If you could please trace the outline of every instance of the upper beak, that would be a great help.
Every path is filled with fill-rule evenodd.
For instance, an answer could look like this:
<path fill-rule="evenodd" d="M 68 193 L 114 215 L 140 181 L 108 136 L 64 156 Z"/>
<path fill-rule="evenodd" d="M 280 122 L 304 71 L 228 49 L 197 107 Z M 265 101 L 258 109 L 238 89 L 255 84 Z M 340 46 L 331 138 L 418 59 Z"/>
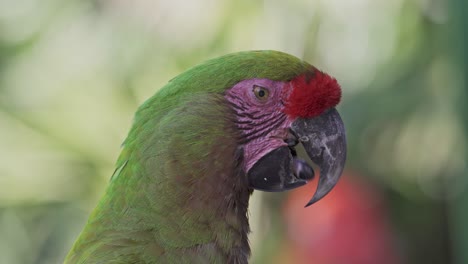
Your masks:
<path fill-rule="evenodd" d="M 307 119 L 299 118 L 293 122 L 290 129 L 297 141 L 303 145 L 309 157 L 320 169 L 320 177 L 317 189 L 311 200 L 307 203 L 306 207 L 318 201 L 331 191 L 338 181 L 344 168 L 346 157 L 346 141 L 344 125 L 341 118 L 336 109 L 331 108 L 319 116 Z M 306 184 L 308 180 L 312 179 L 314 175 L 313 169 L 304 161 L 296 156 L 293 144 L 288 147 L 281 147 L 272 151 L 259 160 L 250 170 L 248 174 L 250 186 L 256 189 L 267 191 L 282 191 L 295 188 Z"/>

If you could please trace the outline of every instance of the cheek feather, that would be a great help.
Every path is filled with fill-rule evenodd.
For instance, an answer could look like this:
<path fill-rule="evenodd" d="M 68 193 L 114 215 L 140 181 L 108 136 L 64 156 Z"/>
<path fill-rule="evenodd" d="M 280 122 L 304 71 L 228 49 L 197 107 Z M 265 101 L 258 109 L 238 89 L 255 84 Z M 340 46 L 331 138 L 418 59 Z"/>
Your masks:
<path fill-rule="evenodd" d="M 313 71 L 299 76 L 292 80 L 291 81 L 293 89 L 287 100 L 286 106 L 284 112 L 294 118 L 298 117 L 305 118 L 313 117 L 319 115 L 329 108 L 336 106 L 339 102 L 341 98 L 341 89 L 336 79 L 318 70 Z"/>
<path fill-rule="evenodd" d="M 241 131 L 242 137 L 239 142 L 243 144 L 261 138 L 268 138 L 271 132 L 281 126 L 287 119 L 287 115 L 282 111 L 283 107 L 280 96 L 283 90 L 284 82 L 273 81 L 266 79 L 248 79 L 240 82 L 227 91 L 225 97 L 234 111 L 236 127 Z M 264 92 L 261 97 L 260 91 Z"/>

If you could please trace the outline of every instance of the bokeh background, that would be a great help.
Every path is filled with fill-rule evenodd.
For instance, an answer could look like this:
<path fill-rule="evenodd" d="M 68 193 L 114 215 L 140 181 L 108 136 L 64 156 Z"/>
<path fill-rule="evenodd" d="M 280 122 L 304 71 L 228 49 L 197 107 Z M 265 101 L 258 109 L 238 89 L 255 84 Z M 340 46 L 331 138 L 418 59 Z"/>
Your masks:
<path fill-rule="evenodd" d="M 242 0 L 173 0 L 169 1 L 147 0 L 0 0 L 0 264 L 60 263 L 84 224 L 88 214 L 102 193 L 114 169 L 114 164 L 137 107 L 175 75 L 204 60 L 235 51 L 258 49 L 274 49 L 290 53 L 304 59 L 337 78 L 343 89 L 343 99 L 339 108 L 347 128 L 349 147 L 348 163 L 343 179 L 329 196 L 310 208 L 302 208 L 314 191 L 314 184 L 283 194 L 264 194 L 256 191 L 251 203 L 253 263 L 304 263 L 331 264 L 468 263 L 468 180 L 467 176 L 468 84 L 468 2 L 464 0 L 266 0 L 262 1 Z"/>

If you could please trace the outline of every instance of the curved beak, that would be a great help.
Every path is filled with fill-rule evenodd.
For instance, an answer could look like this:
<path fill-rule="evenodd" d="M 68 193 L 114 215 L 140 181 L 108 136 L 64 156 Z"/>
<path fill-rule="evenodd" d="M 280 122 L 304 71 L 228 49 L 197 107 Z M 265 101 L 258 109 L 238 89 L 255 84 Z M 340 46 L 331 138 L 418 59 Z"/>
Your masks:
<path fill-rule="evenodd" d="M 314 171 L 305 161 L 297 157 L 294 147 L 298 142 L 302 144 L 312 162 L 316 164 L 320 169 L 320 177 L 317 189 L 311 200 L 307 203 L 306 207 L 318 201 L 331 191 L 338 181 L 344 168 L 346 157 L 346 139 L 344 125 L 341 118 L 336 109 L 331 108 L 319 116 L 311 118 L 299 118 L 292 123 L 290 129 L 295 138 L 293 143 L 288 146 L 278 148 L 272 151 L 260 159 L 251 169 L 248 174 L 249 183 L 252 188 L 265 191 L 283 191 L 299 187 L 305 184 L 314 177 Z"/>
<path fill-rule="evenodd" d="M 338 181 L 344 168 L 346 157 L 346 139 L 344 125 L 341 118 L 336 109 L 333 108 L 319 116 L 311 119 L 299 119 L 293 122 L 291 129 L 296 135 L 299 141 L 304 147 L 308 155 L 313 162 L 320 167 L 320 177 L 317 189 L 313 197 L 308 203 L 306 207 L 318 201 L 331 191 Z"/>

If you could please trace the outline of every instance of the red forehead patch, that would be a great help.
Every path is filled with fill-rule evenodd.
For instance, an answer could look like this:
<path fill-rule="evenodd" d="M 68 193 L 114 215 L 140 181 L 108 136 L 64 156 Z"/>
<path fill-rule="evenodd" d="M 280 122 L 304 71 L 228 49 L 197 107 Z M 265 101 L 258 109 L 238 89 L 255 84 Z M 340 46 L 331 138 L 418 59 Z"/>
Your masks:
<path fill-rule="evenodd" d="M 329 108 L 336 106 L 339 102 L 341 98 L 341 89 L 336 79 L 318 70 L 313 71 L 299 76 L 292 80 L 291 79 L 292 90 L 288 98 L 285 110 L 285 113 L 293 117 L 300 117 L 305 118 L 317 116 L 319 115 Z"/>

